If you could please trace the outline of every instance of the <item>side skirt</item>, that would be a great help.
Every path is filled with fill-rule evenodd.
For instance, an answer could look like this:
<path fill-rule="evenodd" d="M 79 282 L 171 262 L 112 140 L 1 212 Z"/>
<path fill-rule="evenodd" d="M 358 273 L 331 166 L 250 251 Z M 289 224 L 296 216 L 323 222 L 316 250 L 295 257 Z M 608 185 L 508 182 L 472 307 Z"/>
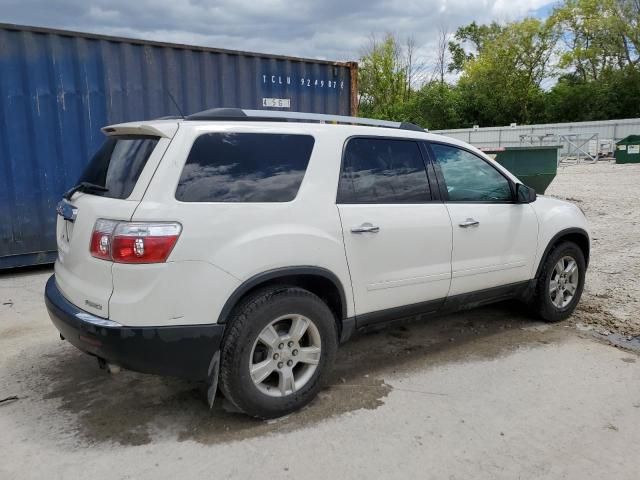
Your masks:
<path fill-rule="evenodd" d="M 511 299 L 529 300 L 535 291 L 536 279 L 501 286 L 420 303 L 372 312 L 356 316 L 354 322 L 352 317 L 344 320 L 351 328 L 355 323 L 355 329 L 350 328 L 348 334 L 343 330 L 341 342 L 348 340 L 353 330 L 360 332 L 366 332 L 388 327 L 388 326 L 409 321 L 421 320 L 442 314 L 446 314 Z"/>

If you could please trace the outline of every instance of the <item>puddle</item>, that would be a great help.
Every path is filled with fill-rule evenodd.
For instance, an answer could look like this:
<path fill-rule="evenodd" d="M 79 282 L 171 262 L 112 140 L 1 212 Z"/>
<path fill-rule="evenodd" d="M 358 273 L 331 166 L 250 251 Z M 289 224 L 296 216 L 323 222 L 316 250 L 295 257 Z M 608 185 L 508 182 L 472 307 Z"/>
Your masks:
<path fill-rule="evenodd" d="M 589 324 L 577 323 L 576 328 L 578 331 L 587 333 L 600 340 L 608 343 L 620 348 L 640 353 L 640 336 L 625 335 L 623 334 L 612 332 L 604 327 L 600 327 Z"/>
<path fill-rule="evenodd" d="M 360 409 L 374 409 L 382 405 L 392 388 L 376 375 L 354 375 L 346 369 L 336 369 L 332 374 L 328 384 L 311 404 L 302 410 L 283 418 L 270 421 L 257 420 L 242 414 L 227 412 L 225 399 L 219 394 L 212 410 L 206 404 L 203 386 L 198 383 L 125 371 L 113 376 L 97 368 L 97 361 L 78 352 L 69 346 L 58 353 L 47 355 L 48 365 L 39 372 L 52 385 L 42 399 L 59 402 L 59 410 L 75 418 L 74 431 L 87 443 L 114 442 L 124 445 L 142 445 L 150 443 L 154 437 L 170 432 L 182 440 L 192 440 L 208 444 L 237 440 L 271 433 L 295 430 L 337 415 Z"/>
<path fill-rule="evenodd" d="M 630 350 L 640 353 L 640 337 L 634 337 L 623 335 L 617 333 L 613 333 L 602 337 L 612 344 L 619 347 Z"/>
<path fill-rule="evenodd" d="M 443 363 L 495 358 L 515 349 L 561 340 L 571 330 L 560 325 L 544 329 L 523 314 L 520 306 L 513 304 L 506 305 L 489 307 L 392 328 L 357 337 L 340 348 L 334 369 L 326 386 L 309 406 L 284 418 L 272 421 L 260 421 L 241 414 L 227 412 L 224 408 L 224 399 L 219 395 L 211 411 L 206 404 L 202 387 L 196 383 L 124 371 L 116 375 L 110 375 L 97 368 L 97 362 L 66 344 L 50 347 L 47 353 L 28 351 L 32 365 L 16 373 L 25 377 L 16 381 L 24 382 L 45 418 L 55 418 L 57 422 L 64 422 L 81 445 L 105 442 L 113 442 L 125 445 L 145 445 L 158 438 L 169 437 L 211 444 L 300 429 L 325 420 L 362 409 L 377 409 L 394 389 L 384 381 L 393 375 L 410 373 L 414 369 L 432 368 Z M 57 408 L 62 415 L 56 415 L 52 408 Z"/>

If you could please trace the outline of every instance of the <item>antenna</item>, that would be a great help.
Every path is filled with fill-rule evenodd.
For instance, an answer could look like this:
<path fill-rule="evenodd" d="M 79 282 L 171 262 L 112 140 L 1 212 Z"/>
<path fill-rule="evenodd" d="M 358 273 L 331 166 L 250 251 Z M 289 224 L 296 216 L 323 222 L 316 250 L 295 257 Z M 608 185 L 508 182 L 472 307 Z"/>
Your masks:
<path fill-rule="evenodd" d="M 183 120 L 185 117 L 185 116 L 179 106 L 175 99 L 169 90 L 167 90 L 167 93 L 170 98 L 177 109 L 179 113 Z"/>

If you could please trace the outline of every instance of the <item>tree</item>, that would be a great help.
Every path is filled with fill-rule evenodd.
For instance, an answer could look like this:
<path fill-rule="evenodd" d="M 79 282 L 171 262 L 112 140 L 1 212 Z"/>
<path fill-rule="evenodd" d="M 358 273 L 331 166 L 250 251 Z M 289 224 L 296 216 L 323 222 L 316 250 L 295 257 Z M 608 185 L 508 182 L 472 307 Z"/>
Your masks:
<path fill-rule="evenodd" d="M 581 74 L 571 73 L 562 76 L 545 97 L 545 112 L 543 121 L 550 122 L 566 122 L 594 120 L 600 118 L 607 107 L 606 88 L 603 83 L 591 81 L 585 81 Z"/>
<path fill-rule="evenodd" d="M 640 116 L 640 73 L 637 68 L 627 67 L 625 69 L 608 71 L 597 81 L 584 80 L 579 74 L 573 73 L 562 76 L 557 83 L 546 95 L 544 121 L 553 122 L 566 122 L 624 118 L 632 118 Z"/>
<path fill-rule="evenodd" d="M 410 121 L 432 129 L 463 127 L 476 124 L 484 126 L 505 125 L 512 123 L 535 123 L 640 117 L 640 0 L 562 0 L 546 20 L 531 18 L 509 23 L 480 25 L 475 22 L 457 29 L 452 39 L 444 28 L 440 28 L 432 62 L 420 62 L 415 59 L 416 48 L 411 39 L 404 48 L 388 34 L 382 43 L 373 42 L 361 61 L 361 114 L 381 118 Z M 449 85 L 447 77 L 457 76 L 457 82 Z"/>
<path fill-rule="evenodd" d="M 566 0 L 563 4 L 555 9 L 551 19 L 563 32 L 564 50 L 560 58 L 559 66 L 576 72 L 585 81 L 599 79 L 608 72 L 637 66 L 640 43 L 640 2 L 636 0 Z"/>
<path fill-rule="evenodd" d="M 422 86 L 405 106 L 400 119 L 411 122 L 432 130 L 454 128 L 460 125 L 458 98 L 458 90 L 452 85 L 435 79 Z"/>
<path fill-rule="evenodd" d="M 454 40 L 449 41 L 448 44 L 451 57 L 451 62 L 448 67 L 449 72 L 459 72 L 463 70 L 466 62 L 472 60 L 483 51 L 486 44 L 495 40 L 504 30 L 503 26 L 495 22 L 488 25 L 479 25 L 474 21 L 467 26 L 459 27 L 454 35 Z"/>
<path fill-rule="evenodd" d="M 640 35 L 640 0 L 567 0 L 555 9 L 551 19 L 563 32 L 564 47 L 557 66 L 566 72 L 547 94 L 545 118 L 550 121 L 573 121 L 631 117 L 639 115 L 640 83 L 639 61 Z"/>
<path fill-rule="evenodd" d="M 448 71 L 448 65 L 449 53 L 448 49 L 449 37 L 449 33 L 445 27 L 441 26 L 438 33 L 438 41 L 436 49 L 436 59 L 434 73 L 441 85 L 445 83 L 445 76 Z"/>
<path fill-rule="evenodd" d="M 550 63 L 557 39 L 557 34 L 550 22 L 529 18 L 520 22 L 507 25 L 490 40 L 485 40 L 476 56 L 465 61 L 463 72 L 458 84 L 461 109 L 460 115 L 465 124 L 504 125 L 512 122 L 527 123 L 536 118 L 543 109 L 543 91 L 540 84 L 549 74 L 551 68 Z"/>
<path fill-rule="evenodd" d="M 361 115 L 384 119 L 393 119 L 401 109 L 402 105 L 407 99 L 410 88 L 409 81 L 410 77 L 412 48 L 408 60 L 398 42 L 391 34 L 387 34 L 382 42 L 378 42 L 373 36 L 370 45 L 360 60 L 359 71 L 359 110 Z"/>
<path fill-rule="evenodd" d="M 622 50 L 622 55 L 626 63 L 625 67 L 638 67 L 640 60 L 640 1 L 636 0 L 619 0 L 613 2 L 614 20 L 613 28 L 614 34 L 620 39 Z"/>

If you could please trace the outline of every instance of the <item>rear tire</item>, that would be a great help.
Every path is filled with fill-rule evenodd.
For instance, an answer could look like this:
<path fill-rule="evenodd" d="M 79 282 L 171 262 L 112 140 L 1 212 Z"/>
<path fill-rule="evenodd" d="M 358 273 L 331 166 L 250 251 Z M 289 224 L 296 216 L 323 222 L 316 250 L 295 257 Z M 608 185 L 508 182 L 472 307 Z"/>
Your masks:
<path fill-rule="evenodd" d="M 532 305 L 539 317 L 543 320 L 549 322 L 556 322 L 568 318 L 574 311 L 581 297 L 583 291 L 586 273 L 586 264 L 582 250 L 575 243 L 566 241 L 559 244 L 550 251 L 544 261 L 537 283 Z"/>
<path fill-rule="evenodd" d="M 316 396 L 335 358 L 338 336 L 334 315 L 325 303 L 313 293 L 297 287 L 275 286 L 260 290 L 246 298 L 235 310 L 228 322 L 228 328 L 221 350 L 220 386 L 227 400 L 240 410 L 251 416 L 265 419 L 280 417 L 303 407 Z"/>

